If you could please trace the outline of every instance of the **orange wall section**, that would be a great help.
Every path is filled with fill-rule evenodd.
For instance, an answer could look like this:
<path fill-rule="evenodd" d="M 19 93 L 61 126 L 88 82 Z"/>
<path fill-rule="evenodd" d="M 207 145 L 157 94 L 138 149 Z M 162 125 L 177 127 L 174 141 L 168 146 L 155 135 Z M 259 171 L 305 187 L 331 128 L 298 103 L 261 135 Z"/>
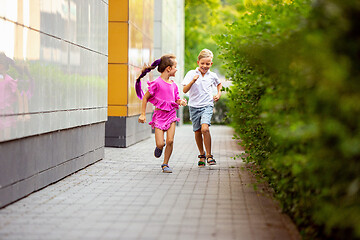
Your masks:
<path fill-rule="evenodd" d="M 123 81 L 128 79 L 128 66 L 125 64 L 109 64 L 108 67 L 108 76 L 109 74 L 108 83 L 108 104 L 111 105 L 127 105 L 128 98 L 127 97 L 127 92 L 128 86 L 127 81 Z"/>
<path fill-rule="evenodd" d="M 109 0 L 109 20 L 110 22 L 119 21 L 128 21 L 129 17 L 129 0 Z"/>
<path fill-rule="evenodd" d="M 127 116 L 128 112 L 127 108 L 128 100 L 128 71 L 129 27 L 128 21 L 129 19 L 129 0 L 109 0 L 109 13 L 108 46 L 108 116 Z"/>
<path fill-rule="evenodd" d="M 127 106 L 108 106 L 108 116 L 113 116 L 117 117 L 118 116 L 127 116 Z"/>
<path fill-rule="evenodd" d="M 128 61 L 128 45 L 129 27 L 127 22 L 109 22 L 109 30 L 108 49 L 109 47 L 108 54 L 108 62 L 111 63 L 127 63 Z"/>
<path fill-rule="evenodd" d="M 144 64 L 150 64 L 153 60 L 153 14 L 154 0 L 109 0 L 109 17 L 108 40 L 108 116 L 115 116 L 128 117 L 140 114 L 141 110 L 141 100 L 137 98 L 134 87 L 137 76 L 139 75 Z M 148 74 L 145 78 L 142 79 L 143 90 L 146 91 L 147 86 L 146 82 L 152 79 L 152 74 Z M 148 113 L 152 111 L 152 107 L 149 103 L 146 110 Z"/>

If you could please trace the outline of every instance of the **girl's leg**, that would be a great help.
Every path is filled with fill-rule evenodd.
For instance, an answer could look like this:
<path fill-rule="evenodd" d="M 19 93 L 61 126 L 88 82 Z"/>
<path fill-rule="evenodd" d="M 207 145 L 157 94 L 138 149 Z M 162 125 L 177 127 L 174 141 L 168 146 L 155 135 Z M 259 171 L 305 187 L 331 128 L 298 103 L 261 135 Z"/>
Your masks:
<path fill-rule="evenodd" d="M 202 124 L 201 128 L 201 132 L 203 136 L 204 139 L 204 143 L 206 151 L 206 155 L 208 156 L 212 155 L 211 152 L 211 137 L 209 129 L 209 125 L 207 124 Z"/>
<path fill-rule="evenodd" d="M 164 145 L 165 145 L 164 140 L 164 131 L 160 129 L 156 128 L 155 129 L 155 135 L 156 147 L 160 149 L 163 149 Z"/>
<path fill-rule="evenodd" d="M 176 122 L 173 122 L 170 127 L 167 131 L 166 136 L 166 144 L 165 151 L 164 160 L 163 164 L 168 164 L 171 154 L 172 154 L 173 146 L 175 132 Z"/>
<path fill-rule="evenodd" d="M 201 155 L 205 154 L 203 144 L 203 138 L 201 129 L 198 130 L 194 132 L 195 134 L 195 139 L 200 155 Z"/>

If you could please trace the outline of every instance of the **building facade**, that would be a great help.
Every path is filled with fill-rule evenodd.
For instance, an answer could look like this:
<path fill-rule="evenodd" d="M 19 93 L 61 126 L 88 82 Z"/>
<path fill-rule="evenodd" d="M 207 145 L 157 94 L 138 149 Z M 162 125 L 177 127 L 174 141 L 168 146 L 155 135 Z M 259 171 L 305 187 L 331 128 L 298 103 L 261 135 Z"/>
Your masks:
<path fill-rule="evenodd" d="M 108 77 L 109 81 L 108 102 L 108 120 L 106 124 L 106 146 L 113 147 L 126 147 L 151 136 L 151 129 L 148 124 L 139 124 L 138 119 L 141 108 L 141 100 L 138 99 L 134 88 L 136 79 L 140 75 L 143 64 L 150 64 L 156 59 L 167 53 L 171 53 L 177 55 L 178 65 L 178 71 L 174 80 L 178 85 L 181 91 L 180 81 L 184 73 L 183 55 L 184 53 L 184 0 L 133 0 L 127 1 L 109 0 L 109 73 Z M 142 79 L 142 86 L 145 93 L 147 86 L 146 82 L 160 75 L 156 70 L 155 70 Z M 147 119 L 151 119 L 152 108 L 151 104 L 148 104 L 147 111 Z M 183 114 L 179 111 L 180 118 Z"/>
<path fill-rule="evenodd" d="M 8 204 L 32 192 L 42 188 L 104 157 L 104 141 L 105 123 L 107 119 L 108 8 L 108 0 L 85 1 L 81 0 L 0 0 L 0 30 L 2 34 L 0 41 L 0 207 Z"/>
<path fill-rule="evenodd" d="M 141 107 L 141 101 L 137 98 L 134 87 L 135 81 L 144 64 L 150 64 L 165 53 L 174 53 L 178 59 L 178 70 L 175 82 L 179 84 L 183 76 L 184 22 L 184 0 L 0 0 L 0 31 L 5 34 L 0 39 L 0 207 L 5 206 L 31 193 L 63 178 L 103 158 L 105 145 L 113 147 L 126 147 L 151 136 L 151 127 L 147 124 L 141 124 L 137 122 Z M 153 79 L 159 75 L 156 70 L 142 80 L 143 91 L 146 91 L 146 81 Z M 149 103 L 146 116 L 151 119 L 152 107 Z"/>

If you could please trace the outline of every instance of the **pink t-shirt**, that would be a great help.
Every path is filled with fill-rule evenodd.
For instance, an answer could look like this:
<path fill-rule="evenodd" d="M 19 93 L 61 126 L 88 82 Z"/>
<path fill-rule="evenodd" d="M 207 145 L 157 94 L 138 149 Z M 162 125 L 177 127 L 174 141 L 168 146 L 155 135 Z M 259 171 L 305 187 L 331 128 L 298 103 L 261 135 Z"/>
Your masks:
<path fill-rule="evenodd" d="M 148 100 L 151 103 L 157 108 L 162 110 L 169 111 L 173 109 L 179 109 L 179 105 L 175 102 L 180 98 L 178 88 L 177 86 L 173 81 L 170 83 L 165 82 L 161 77 L 159 77 L 153 81 L 152 82 L 148 81 L 148 90 L 151 96 Z"/>

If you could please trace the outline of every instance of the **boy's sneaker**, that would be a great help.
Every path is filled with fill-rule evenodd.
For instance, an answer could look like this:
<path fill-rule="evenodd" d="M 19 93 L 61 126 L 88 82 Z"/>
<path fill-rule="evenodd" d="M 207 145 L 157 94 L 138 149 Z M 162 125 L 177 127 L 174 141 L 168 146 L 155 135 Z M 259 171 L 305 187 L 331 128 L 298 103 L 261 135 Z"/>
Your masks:
<path fill-rule="evenodd" d="M 157 159 L 158 158 L 162 155 L 162 149 L 160 149 L 156 147 L 154 151 L 154 155 Z"/>
<path fill-rule="evenodd" d="M 205 167 L 205 161 L 201 160 L 203 159 L 207 159 L 206 158 L 205 154 L 201 155 L 198 155 L 198 157 L 200 160 L 198 162 L 198 166 L 201 167 Z"/>
<path fill-rule="evenodd" d="M 216 162 L 214 158 L 213 159 L 213 155 L 209 155 L 208 157 L 207 155 L 207 159 L 206 157 L 208 165 L 216 165 Z"/>

